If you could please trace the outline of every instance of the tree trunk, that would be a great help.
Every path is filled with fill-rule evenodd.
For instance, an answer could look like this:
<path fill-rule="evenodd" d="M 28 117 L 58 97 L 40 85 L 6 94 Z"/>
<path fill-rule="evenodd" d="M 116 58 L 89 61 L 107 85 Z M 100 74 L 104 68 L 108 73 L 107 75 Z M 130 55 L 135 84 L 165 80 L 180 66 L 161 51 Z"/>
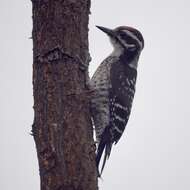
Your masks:
<path fill-rule="evenodd" d="M 90 4 L 90 0 L 32 0 L 33 6 L 33 63 L 33 81 L 34 103 L 34 121 L 32 129 L 37 150 L 39 165 L 41 184 L 41 190 L 97 190 L 97 177 L 95 161 L 95 147 L 93 139 L 93 131 L 90 117 L 89 106 L 89 99 L 86 81 L 85 71 L 82 70 L 81 65 L 87 61 L 89 56 L 88 49 L 88 24 Z"/>

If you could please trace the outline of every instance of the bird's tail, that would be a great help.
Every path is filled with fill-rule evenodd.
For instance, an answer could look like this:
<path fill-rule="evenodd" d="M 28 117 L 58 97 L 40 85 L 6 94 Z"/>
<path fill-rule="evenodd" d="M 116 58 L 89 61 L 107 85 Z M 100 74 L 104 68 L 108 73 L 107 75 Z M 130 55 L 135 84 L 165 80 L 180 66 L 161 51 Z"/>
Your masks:
<path fill-rule="evenodd" d="M 98 177 L 101 177 L 101 175 L 103 171 L 106 161 L 109 157 L 111 152 L 112 144 L 110 137 L 109 130 L 108 132 L 109 128 L 107 127 L 106 127 L 103 133 L 99 144 L 98 147 L 96 158 L 96 162 L 98 173 Z M 101 169 L 101 172 L 99 172 L 99 166 L 101 158 L 103 154 L 104 151 L 104 157 Z"/>

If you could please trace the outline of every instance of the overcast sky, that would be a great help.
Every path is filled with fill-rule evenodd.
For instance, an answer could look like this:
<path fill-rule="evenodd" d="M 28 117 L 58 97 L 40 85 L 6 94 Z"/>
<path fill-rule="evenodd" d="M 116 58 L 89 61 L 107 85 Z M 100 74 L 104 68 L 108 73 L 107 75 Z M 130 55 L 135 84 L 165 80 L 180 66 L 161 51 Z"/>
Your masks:
<path fill-rule="evenodd" d="M 190 93 L 189 87 L 190 77 L 190 60 L 189 56 L 190 36 L 190 1 L 186 0 L 161 0 L 157 1 L 149 0 L 139 1 L 135 0 L 131 1 L 121 0 L 114 1 L 106 0 L 93 0 L 92 3 L 89 29 L 90 27 L 90 52 L 92 57 L 92 61 L 90 67 L 90 75 L 94 72 L 98 65 L 105 57 L 111 53 L 112 48 L 105 34 L 96 29 L 95 25 L 103 26 L 112 28 L 122 25 L 132 26 L 138 28 L 143 34 L 145 41 L 145 47 L 140 58 L 138 73 L 137 89 L 131 116 L 126 130 L 119 143 L 113 147 L 112 153 L 103 173 L 103 181 L 100 181 L 100 189 L 107 190 L 123 189 L 134 190 L 190 190 L 190 124 L 189 120 L 190 116 L 190 105 L 189 101 Z M 1 125 L 0 142 L 0 190 L 39 190 L 39 179 L 37 158 L 33 139 L 29 134 L 33 120 L 32 72 L 32 41 L 28 39 L 31 35 L 32 25 L 31 14 L 31 2 L 27 0 L 12 1 L 8 0 L 0 0 L 0 56 L 1 60 L 0 67 L 0 121 Z"/>

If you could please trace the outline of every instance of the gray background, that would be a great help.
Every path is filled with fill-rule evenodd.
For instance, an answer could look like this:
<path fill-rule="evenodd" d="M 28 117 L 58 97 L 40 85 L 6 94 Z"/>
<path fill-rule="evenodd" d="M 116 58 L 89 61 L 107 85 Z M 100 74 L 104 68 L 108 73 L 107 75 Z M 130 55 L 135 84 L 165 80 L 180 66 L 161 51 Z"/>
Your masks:
<path fill-rule="evenodd" d="M 140 59 L 138 72 L 137 91 L 135 97 L 134 104 L 128 127 L 117 146 L 113 147 L 112 154 L 104 170 L 103 179 L 99 183 L 101 189 L 108 190 L 121 189 L 140 190 L 190 190 L 190 150 L 189 145 L 190 141 L 189 116 L 190 110 L 189 99 L 190 95 L 189 84 L 190 74 L 189 76 L 190 62 L 189 58 L 190 32 L 189 20 L 190 18 L 190 4 L 188 0 L 164 0 L 154 1 L 149 0 L 139 1 L 135 0 L 131 1 L 119 0 L 115 1 L 105 0 L 93 0 L 91 9 L 92 13 L 90 17 L 90 49 L 92 60 L 90 67 L 90 75 L 94 72 L 98 65 L 112 50 L 112 48 L 105 34 L 96 29 L 94 25 L 100 25 L 113 28 L 120 25 L 127 25 L 136 27 L 143 33 L 145 40 L 145 48 Z M 0 0 L 0 77 L 0 122 L 1 126 L 0 139 L 0 189 L 5 190 L 17 189 L 20 190 L 33 190 L 39 189 L 39 183 L 38 166 L 33 138 L 29 134 L 33 120 L 32 76 L 32 41 L 28 39 L 31 35 L 32 26 L 31 13 L 31 2 L 27 0 L 12 1 L 8 0 Z"/>

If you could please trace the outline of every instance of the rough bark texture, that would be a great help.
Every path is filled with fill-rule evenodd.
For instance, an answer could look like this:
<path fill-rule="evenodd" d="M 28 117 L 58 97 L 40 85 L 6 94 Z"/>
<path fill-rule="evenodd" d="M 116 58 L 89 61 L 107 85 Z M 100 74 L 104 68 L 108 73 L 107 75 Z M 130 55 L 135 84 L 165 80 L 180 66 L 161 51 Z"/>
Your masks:
<path fill-rule="evenodd" d="M 95 153 L 93 137 L 93 131 L 89 111 L 89 103 L 88 92 L 85 85 L 85 72 L 80 69 L 80 65 L 88 59 L 88 18 L 90 6 L 90 0 L 33 0 L 33 57 L 34 61 L 33 65 L 34 111 L 35 115 L 32 129 L 36 145 L 39 164 L 41 184 L 41 190 L 97 190 L 97 178 L 95 162 Z"/>

